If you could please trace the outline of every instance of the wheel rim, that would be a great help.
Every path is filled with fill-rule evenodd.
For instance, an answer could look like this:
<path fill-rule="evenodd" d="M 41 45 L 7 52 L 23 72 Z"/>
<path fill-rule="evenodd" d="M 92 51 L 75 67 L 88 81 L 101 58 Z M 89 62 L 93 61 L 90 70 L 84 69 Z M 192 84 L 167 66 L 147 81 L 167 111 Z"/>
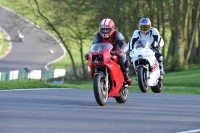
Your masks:
<path fill-rule="evenodd" d="M 101 79 L 100 92 L 102 93 L 100 93 L 103 101 L 107 101 L 108 96 L 108 92 L 105 88 L 105 82 L 104 78 Z"/>
<path fill-rule="evenodd" d="M 121 91 L 121 94 L 124 99 L 127 98 L 128 94 L 127 91 L 129 90 L 123 89 L 125 90 Z"/>
<path fill-rule="evenodd" d="M 144 87 L 147 88 L 147 79 L 146 78 L 147 74 L 146 70 L 143 69 L 143 75 Z"/>

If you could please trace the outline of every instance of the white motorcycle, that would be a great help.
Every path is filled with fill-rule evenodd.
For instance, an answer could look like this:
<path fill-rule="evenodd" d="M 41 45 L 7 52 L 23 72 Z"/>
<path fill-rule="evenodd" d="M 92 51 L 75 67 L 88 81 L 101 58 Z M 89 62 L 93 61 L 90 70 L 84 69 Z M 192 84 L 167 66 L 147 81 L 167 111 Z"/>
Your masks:
<path fill-rule="evenodd" d="M 160 93 L 162 89 L 162 80 L 163 78 L 161 74 L 160 76 L 160 71 L 159 64 L 155 56 L 155 52 L 152 49 L 149 41 L 145 40 L 139 40 L 135 43 L 134 48 L 129 54 L 129 55 L 131 58 L 131 62 L 133 65 L 136 73 L 138 84 L 140 89 L 143 93 L 147 92 L 149 86 L 151 89 L 154 93 Z"/>

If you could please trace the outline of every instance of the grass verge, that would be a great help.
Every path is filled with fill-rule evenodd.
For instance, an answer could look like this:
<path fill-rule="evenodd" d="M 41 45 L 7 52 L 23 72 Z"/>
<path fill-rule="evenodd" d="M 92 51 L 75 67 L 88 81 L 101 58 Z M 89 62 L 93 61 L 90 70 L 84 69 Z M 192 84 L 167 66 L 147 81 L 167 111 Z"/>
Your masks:
<path fill-rule="evenodd" d="M 181 94 L 200 94 L 200 84 L 199 80 L 200 74 L 200 69 L 196 69 L 198 70 L 195 70 L 179 72 L 168 73 L 164 75 L 163 84 L 163 89 L 161 93 Z M 88 89 L 92 90 L 93 88 L 93 84 L 92 80 L 71 82 L 65 82 L 62 84 L 56 84 L 52 83 L 52 79 L 50 82 L 50 80 L 46 83 L 44 83 L 44 81 L 33 80 L 24 79 L 17 81 L 1 81 L 0 84 L 0 90 L 15 89 L 19 89 L 38 88 L 71 88 L 84 89 Z M 141 92 L 138 86 L 137 81 L 134 82 L 134 83 L 129 89 L 130 92 Z M 149 86 L 149 89 L 147 93 L 152 93 L 152 92 Z M 130 77 L 134 80 L 136 77 L 134 76 L 132 77 Z"/>
<path fill-rule="evenodd" d="M 3 31 L 0 30 L 0 57 L 4 55 L 8 49 L 9 48 L 9 44 L 7 39 L 6 38 L 5 33 L 4 35 Z"/>

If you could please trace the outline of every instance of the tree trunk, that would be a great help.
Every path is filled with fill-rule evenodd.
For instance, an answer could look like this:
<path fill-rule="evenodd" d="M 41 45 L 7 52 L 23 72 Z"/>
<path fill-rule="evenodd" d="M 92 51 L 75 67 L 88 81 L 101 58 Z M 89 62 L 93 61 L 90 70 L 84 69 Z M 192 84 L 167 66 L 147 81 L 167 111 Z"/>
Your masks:
<path fill-rule="evenodd" d="M 195 28 L 196 30 L 197 26 L 199 19 L 200 5 L 198 3 L 194 2 L 194 7 L 198 10 L 194 10 L 196 11 L 195 14 L 197 14 L 193 17 L 196 17 L 192 19 L 194 20 L 192 25 L 192 29 L 190 33 L 191 37 L 191 39 L 189 43 L 189 46 L 186 58 L 187 63 L 191 55 L 192 47 L 194 43 L 193 44 L 194 40 L 196 31 Z"/>
<path fill-rule="evenodd" d="M 187 36 L 187 28 L 188 16 L 187 18 L 188 12 L 188 1 L 190 0 L 180 0 L 179 7 L 181 17 L 180 18 L 180 22 L 178 27 L 180 36 L 179 36 L 178 40 L 179 38 L 179 48 L 178 53 L 179 66 L 183 66 L 181 65 L 185 64 L 185 59 L 184 57 L 185 49 L 187 42 L 186 44 Z"/>
<path fill-rule="evenodd" d="M 63 38 L 56 28 L 55 27 L 45 15 L 41 13 L 39 5 L 37 0 L 35 0 L 35 3 L 37 7 L 37 10 L 39 14 L 43 19 L 48 26 L 55 32 L 61 41 L 64 45 L 64 46 L 66 49 L 70 57 L 72 63 L 74 74 L 75 79 L 77 80 L 78 78 L 76 71 L 76 69 L 72 54 L 71 53 L 71 52 L 67 46 Z"/>

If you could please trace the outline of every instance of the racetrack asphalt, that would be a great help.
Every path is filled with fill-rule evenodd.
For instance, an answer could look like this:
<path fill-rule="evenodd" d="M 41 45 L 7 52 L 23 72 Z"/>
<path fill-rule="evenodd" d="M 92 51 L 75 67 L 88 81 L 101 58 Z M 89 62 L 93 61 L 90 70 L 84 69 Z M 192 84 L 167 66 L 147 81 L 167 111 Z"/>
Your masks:
<path fill-rule="evenodd" d="M 108 98 L 107 104 L 104 106 L 100 106 L 96 103 L 93 92 L 92 90 L 66 89 L 53 88 L 51 89 L 48 88 L 44 89 L 11 90 L 0 90 L 0 132 L 3 133 L 103 133 L 101 132 L 108 133 L 174 133 L 192 130 L 200 129 L 200 95 L 170 94 L 142 93 L 129 93 L 127 102 L 122 104 L 117 103 L 114 98 Z"/>
<path fill-rule="evenodd" d="M 56 39 L 56 38 L 42 29 L 38 26 L 28 20 L 23 18 L 22 16 L 15 13 L 1 6 L 0 7 L 0 27 L 3 29 L 10 35 L 11 39 L 10 41 L 12 45 L 10 50 L 4 58 L 0 59 L 0 72 L 6 72 L 12 70 L 17 70 L 26 68 L 35 69 L 40 69 L 44 68 L 47 63 L 48 62 L 52 62 L 61 58 L 65 55 L 65 51 L 64 50 Z M 24 40 L 23 42 L 19 41 L 16 37 L 19 30 L 24 36 Z M 48 50 L 53 50 L 55 54 L 49 54 Z"/>

